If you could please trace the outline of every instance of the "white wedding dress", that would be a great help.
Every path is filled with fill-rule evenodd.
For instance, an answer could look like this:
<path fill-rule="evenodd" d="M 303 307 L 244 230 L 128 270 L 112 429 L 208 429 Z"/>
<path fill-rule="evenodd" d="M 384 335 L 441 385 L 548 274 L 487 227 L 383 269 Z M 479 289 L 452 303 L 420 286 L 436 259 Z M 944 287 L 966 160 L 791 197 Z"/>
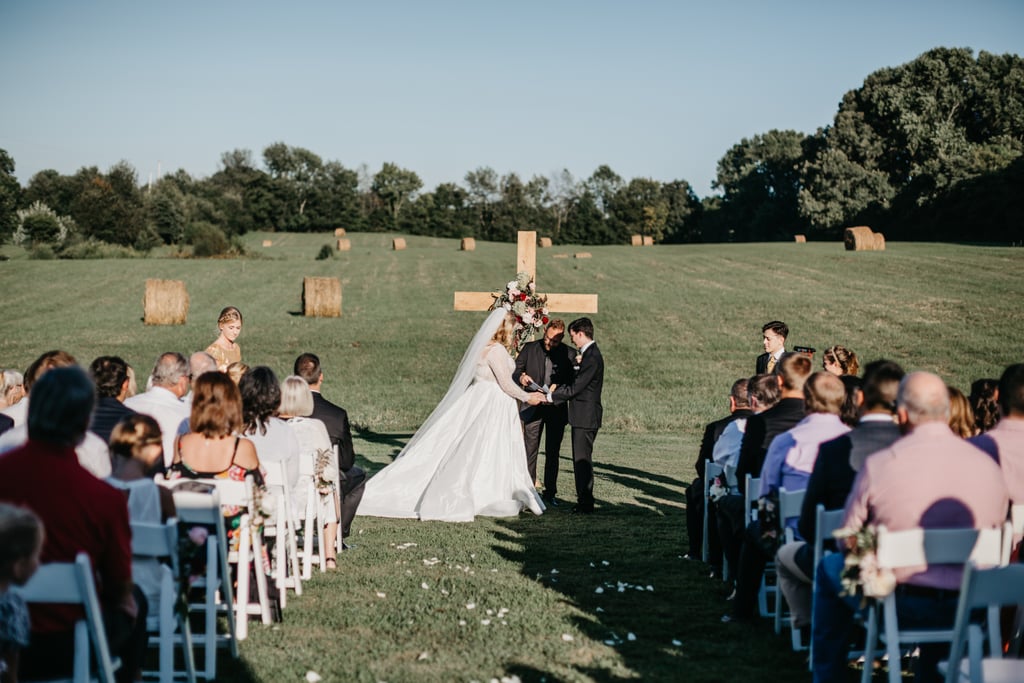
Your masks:
<path fill-rule="evenodd" d="M 524 400 L 529 396 L 512 381 L 514 362 L 506 349 L 498 344 L 480 344 L 490 339 L 505 311 L 495 311 L 489 316 L 471 345 L 451 387 L 443 400 L 394 461 L 368 480 L 357 514 L 363 516 L 411 518 L 457 522 L 472 521 L 476 515 L 502 517 L 516 515 L 525 507 L 535 514 L 542 514 L 544 506 L 529 476 L 517 400 Z"/>

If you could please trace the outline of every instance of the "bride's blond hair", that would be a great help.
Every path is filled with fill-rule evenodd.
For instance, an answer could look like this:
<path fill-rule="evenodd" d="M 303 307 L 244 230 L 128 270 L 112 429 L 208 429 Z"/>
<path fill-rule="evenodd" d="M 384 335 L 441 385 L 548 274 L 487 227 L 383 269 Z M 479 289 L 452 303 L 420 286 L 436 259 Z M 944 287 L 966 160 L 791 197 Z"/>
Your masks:
<path fill-rule="evenodd" d="M 516 320 L 514 315 L 510 312 L 507 312 L 500 325 L 492 337 L 491 341 L 502 345 L 511 352 L 512 344 L 514 339 L 514 335 Z"/>

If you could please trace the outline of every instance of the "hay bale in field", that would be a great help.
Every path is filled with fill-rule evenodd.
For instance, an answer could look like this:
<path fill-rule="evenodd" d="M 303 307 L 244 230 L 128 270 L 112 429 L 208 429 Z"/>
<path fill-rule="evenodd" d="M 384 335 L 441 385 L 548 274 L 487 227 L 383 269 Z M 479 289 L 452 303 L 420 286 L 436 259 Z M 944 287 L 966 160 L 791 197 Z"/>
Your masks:
<path fill-rule="evenodd" d="M 552 247 L 552 239 L 549 237 L 540 237 L 539 240 L 539 248 L 548 248 Z"/>
<path fill-rule="evenodd" d="M 404 238 L 394 238 L 392 245 L 393 250 L 397 251 L 406 249 L 406 242 Z"/>
<path fill-rule="evenodd" d="M 304 277 L 303 286 L 302 300 L 304 317 L 341 317 L 342 294 L 340 282 L 337 278 L 323 277 Z"/>
<path fill-rule="evenodd" d="M 847 228 L 844 232 L 844 244 L 846 250 L 860 251 L 865 250 L 873 250 L 874 244 L 874 234 L 870 227 L 862 226 Z"/>
<path fill-rule="evenodd" d="M 565 253 L 555 253 L 557 254 L 553 254 L 553 258 L 558 259 L 567 259 L 569 255 Z"/>
<path fill-rule="evenodd" d="M 794 239 L 796 243 L 806 243 L 806 236 L 802 234 L 798 234 L 794 236 Z"/>
<path fill-rule="evenodd" d="M 144 324 L 151 325 L 180 325 L 186 322 L 190 301 L 184 282 L 179 280 L 146 279 L 144 302 Z"/>
<path fill-rule="evenodd" d="M 475 251 L 475 239 L 471 237 L 465 237 L 461 239 L 460 248 L 461 251 Z"/>
<path fill-rule="evenodd" d="M 591 253 L 587 252 L 580 252 L 574 254 L 574 258 L 579 259 L 583 259 L 590 258 L 592 257 Z"/>
<path fill-rule="evenodd" d="M 351 243 L 349 239 L 345 238 L 346 239 L 337 239 L 337 251 L 351 251 Z"/>
<path fill-rule="evenodd" d="M 654 243 L 653 236 L 643 236 L 643 246 L 653 246 Z"/>
<path fill-rule="evenodd" d="M 271 247 L 273 243 L 272 240 L 267 239 L 262 241 L 262 246 L 265 247 Z"/>
<path fill-rule="evenodd" d="M 885 239 L 883 233 L 873 233 L 874 240 L 874 244 L 873 249 L 879 251 L 885 250 Z"/>
<path fill-rule="evenodd" d="M 633 234 L 630 238 L 630 246 L 643 246 L 643 236 L 639 234 Z"/>
<path fill-rule="evenodd" d="M 346 229 L 344 228 L 336 228 L 334 232 L 334 236 L 337 238 L 341 238 L 346 236 Z"/>

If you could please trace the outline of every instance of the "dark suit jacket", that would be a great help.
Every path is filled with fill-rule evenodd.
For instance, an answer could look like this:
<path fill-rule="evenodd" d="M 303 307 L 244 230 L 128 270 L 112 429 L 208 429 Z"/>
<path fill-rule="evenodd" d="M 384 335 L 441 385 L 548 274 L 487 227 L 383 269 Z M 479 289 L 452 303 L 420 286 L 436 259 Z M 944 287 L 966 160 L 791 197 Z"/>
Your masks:
<path fill-rule="evenodd" d="M 896 423 L 865 422 L 859 424 L 851 431 L 835 439 L 822 443 L 808 482 L 797 529 L 804 539 L 811 541 L 815 538 L 816 506 L 822 503 L 827 511 L 843 508 L 857 474 L 860 470 L 866 457 L 889 446 L 902 435 Z"/>
<path fill-rule="evenodd" d="M 774 407 L 748 418 L 737 466 L 737 482 L 741 492 L 745 494 L 745 478 L 748 473 L 753 477 L 759 477 L 768 448 L 775 436 L 792 428 L 806 416 L 804 400 L 796 398 L 781 399 Z"/>
<path fill-rule="evenodd" d="M 603 358 L 596 344 L 592 343 L 583 355 L 577 373 L 571 383 L 557 387 L 552 394 L 552 399 L 555 404 L 563 403 L 569 400 L 569 423 L 573 428 L 596 430 L 601 427 L 603 408 L 601 402 L 604 368 Z"/>
<path fill-rule="evenodd" d="M 770 353 L 765 352 L 756 357 L 756 374 L 765 374 L 768 372 L 767 367 L 770 356 Z M 778 369 L 778 363 L 773 370 L 773 373 L 777 373 Z"/>
<path fill-rule="evenodd" d="M 14 423 L 13 419 L 6 415 L 0 413 L 0 434 L 3 433 L 14 427 Z"/>
<path fill-rule="evenodd" d="M 102 439 L 105 443 L 109 443 L 110 437 L 113 429 L 120 420 L 127 416 L 135 415 L 136 411 L 129 408 L 116 398 L 110 397 L 100 397 L 96 403 L 89 429 Z"/>
<path fill-rule="evenodd" d="M 559 386 L 570 384 L 573 378 L 573 364 L 569 349 L 563 343 L 556 347 L 549 353 L 544 348 L 542 339 L 527 343 L 520 351 L 515 362 L 515 368 L 512 377 L 517 386 L 521 386 L 519 382 L 521 375 L 525 373 L 535 380 L 539 384 L 543 384 L 545 380 L 545 358 L 550 355 L 552 366 L 552 377 L 551 382 Z M 529 421 L 534 413 L 534 407 L 526 405 L 520 413 L 523 421 Z"/>
<path fill-rule="evenodd" d="M 717 441 L 729 424 L 738 418 L 752 416 L 751 410 L 743 408 L 737 410 L 725 417 L 707 424 L 703 435 L 698 458 L 695 467 L 699 478 L 705 477 L 706 460 L 712 459 L 714 446 Z"/>
<path fill-rule="evenodd" d="M 350 470 L 354 464 L 355 456 L 348 416 L 345 410 L 327 400 L 318 391 L 313 391 L 314 409 L 310 417 L 321 420 L 325 425 L 333 445 L 337 445 L 339 452 L 339 466 L 344 473 Z"/>

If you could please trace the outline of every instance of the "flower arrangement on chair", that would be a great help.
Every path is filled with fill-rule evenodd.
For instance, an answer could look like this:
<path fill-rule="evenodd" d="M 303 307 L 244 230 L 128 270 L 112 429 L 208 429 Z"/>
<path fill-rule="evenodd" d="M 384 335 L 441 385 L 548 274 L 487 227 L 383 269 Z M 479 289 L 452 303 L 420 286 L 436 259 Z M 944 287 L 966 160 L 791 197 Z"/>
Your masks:
<path fill-rule="evenodd" d="M 509 281 L 503 291 L 492 294 L 494 301 L 489 310 L 494 310 L 500 307 L 515 314 L 517 322 L 516 326 L 513 351 L 517 353 L 525 344 L 531 340 L 535 332 L 542 329 L 549 322 L 547 304 L 547 297 L 535 293 L 535 283 L 527 272 L 519 272 L 515 280 Z"/>
<path fill-rule="evenodd" d="M 858 530 L 843 528 L 837 530 L 832 534 L 847 550 L 843 569 L 840 576 L 843 596 L 861 595 L 861 607 L 865 606 L 868 598 L 883 599 L 895 590 L 896 580 L 892 570 L 878 567 L 877 552 L 877 533 L 874 526 L 867 525 Z"/>

